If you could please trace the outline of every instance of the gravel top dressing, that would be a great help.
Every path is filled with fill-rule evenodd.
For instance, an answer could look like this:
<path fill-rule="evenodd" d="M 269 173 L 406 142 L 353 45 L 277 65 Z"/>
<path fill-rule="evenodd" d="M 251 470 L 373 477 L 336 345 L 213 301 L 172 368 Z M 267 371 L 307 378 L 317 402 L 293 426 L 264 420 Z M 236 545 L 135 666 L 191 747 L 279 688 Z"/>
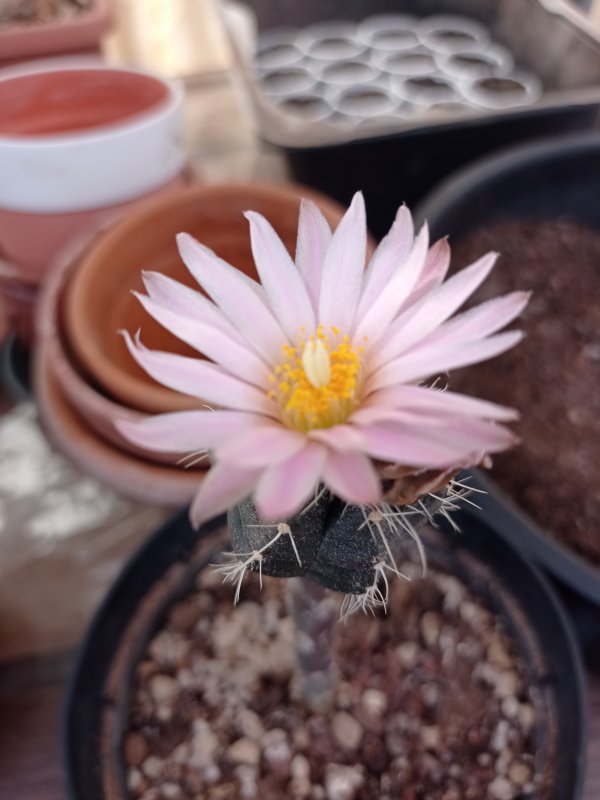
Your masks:
<path fill-rule="evenodd" d="M 426 800 L 504 800 L 547 797 L 551 755 L 535 759 L 538 692 L 527 685 L 526 668 L 502 622 L 457 579 L 432 565 L 427 578 L 420 580 L 420 568 L 410 565 L 415 581 L 393 580 L 389 615 L 356 615 L 339 624 L 337 648 L 341 673 L 335 707 L 328 715 L 313 716 L 303 708 L 293 674 L 293 624 L 286 611 L 283 580 L 266 579 L 261 593 L 256 575 L 245 582 L 239 606 L 232 606 L 232 588 L 211 570 L 203 570 L 193 591 L 172 607 L 162 628 L 154 635 L 136 669 L 124 746 L 129 797 L 141 800 L 279 800 L 283 798 L 317 800 Z"/>

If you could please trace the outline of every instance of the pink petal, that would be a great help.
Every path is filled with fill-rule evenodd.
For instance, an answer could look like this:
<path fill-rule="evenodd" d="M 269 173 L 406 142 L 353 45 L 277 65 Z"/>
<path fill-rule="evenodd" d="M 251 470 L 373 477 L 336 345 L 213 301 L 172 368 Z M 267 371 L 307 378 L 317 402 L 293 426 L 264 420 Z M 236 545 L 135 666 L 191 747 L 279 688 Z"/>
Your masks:
<path fill-rule="evenodd" d="M 138 421 L 115 420 L 115 427 L 128 440 L 139 446 L 161 452 L 185 453 L 203 450 L 210 450 L 245 431 L 264 423 L 265 418 L 257 415 L 231 411 L 197 411 L 193 410 L 169 413 L 148 417 Z"/>
<path fill-rule="evenodd" d="M 306 443 L 306 436 L 300 433 L 286 428 L 281 425 L 264 424 L 253 429 L 243 432 L 232 438 L 216 451 L 216 458 L 221 463 L 225 462 L 244 468 L 262 468 L 272 465 L 277 465 L 302 449 Z"/>
<path fill-rule="evenodd" d="M 319 305 L 319 320 L 328 331 L 331 327 L 336 327 L 345 333 L 349 332 L 353 323 L 362 285 L 366 254 L 366 219 L 363 195 L 358 191 L 354 196 L 351 204 L 334 233 L 324 260 Z"/>
<path fill-rule="evenodd" d="M 210 469 L 202 481 L 199 489 L 192 502 L 190 509 L 190 518 L 193 526 L 198 527 L 205 521 L 222 513 L 249 495 L 252 491 L 260 474 L 259 470 L 240 469 L 228 464 L 223 465 L 217 464 Z"/>
<path fill-rule="evenodd" d="M 369 341 L 370 347 L 383 336 L 387 336 L 387 328 L 396 315 L 402 305 L 413 289 L 422 269 L 427 253 L 429 236 L 427 227 L 423 226 L 416 239 L 411 253 L 401 266 L 392 276 L 385 289 L 373 303 L 364 316 L 358 323 L 354 337 L 355 342 Z"/>
<path fill-rule="evenodd" d="M 301 276 L 281 240 L 267 220 L 259 214 L 249 211 L 244 214 L 250 223 L 252 251 L 261 282 L 267 294 L 271 308 L 280 324 L 292 341 L 297 337 L 300 327 L 312 331 L 315 327 L 315 318 L 312 304 Z"/>
<path fill-rule="evenodd" d="M 160 383 L 172 389 L 223 407 L 273 416 L 279 416 L 275 404 L 268 398 L 266 393 L 226 373 L 218 366 L 204 360 L 158 351 L 147 350 L 140 342 L 134 343 L 127 331 L 122 333 L 129 351 L 138 364 L 152 377 Z"/>
<path fill-rule="evenodd" d="M 381 486 L 379 478 L 370 459 L 363 454 L 341 453 L 334 451 L 330 451 L 327 456 L 327 460 L 323 469 L 323 481 L 330 488 L 332 492 L 345 501 L 354 505 L 370 505 L 378 502 L 381 497 Z"/>
<path fill-rule="evenodd" d="M 190 272 L 217 304 L 222 312 L 269 364 L 275 364 L 282 360 L 281 346 L 288 340 L 284 332 L 257 292 L 261 287 L 218 257 L 187 234 L 178 234 L 177 239 L 180 254 Z"/>
<path fill-rule="evenodd" d="M 446 390 L 438 390 L 430 388 L 405 385 L 401 385 L 381 390 L 368 397 L 364 407 L 354 414 L 359 414 L 368 408 L 375 413 L 379 412 L 383 415 L 390 409 L 408 409 L 443 415 L 454 415 L 485 418 L 500 421 L 509 421 L 518 419 L 519 415 L 516 410 L 476 398 Z M 356 416 L 352 415 L 351 420 Z"/>
<path fill-rule="evenodd" d="M 516 436 L 508 429 L 487 421 L 466 419 L 441 421 L 438 425 L 425 425 L 420 427 L 416 424 L 406 425 L 401 416 L 398 422 L 392 420 L 371 425 L 365 426 L 363 430 L 367 445 L 367 452 L 374 458 L 401 464 L 424 468 L 446 466 L 481 453 L 502 451 L 516 444 Z"/>
<path fill-rule="evenodd" d="M 364 276 L 362 294 L 358 308 L 357 318 L 361 319 L 372 304 L 379 296 L 396 270 L 401 269 L 404 261 L 408 256 L 414 241 L 414 228 L 411 214 L 407 207 L 403 205 L 399 208 L 394 222 L 388 234 L 383 238 L 372 257 Z"/>
<path fill-rule="evenodd" d="M 311 498 L 317 487 L 326 456 L 325 448 L 309 442 L 303 449 L 292 456 L 285 462 L 266 470 L 259 479 L 254 498 L 260 515 L 263 519 L 280 521 L 287 518 L 301 509 Z"/>
<path fill-rule="evenodd" d="M 445 323 L 432 333 L 423 344 L 429 344 L 435 342 L 444 347 L 475 339 L 480 339 L 495 333 L 519 316 L 529 301 L 531 293 L 519 291 L 501 297 L 495 298 L 470 309 Z"/>
<path fill-rule="evenodd" d="M 220 330 L 202 322 L 178 314 L 157 304 L 148 297 L 134 293 L 147 312 L 160 324 L 180 339 L 185 342 L 241 379 L 259 386 L 265 386 L 268 380 L 269 370 L 263 361 L 246 346 L 231 338 Z"/>
<path fill-rule="evenodd" d="M 160 273 L 143 271 L 141 276 L 148 295 L 154 303 L 167 309 L 181 317 L 190 318 L 216 328 L 239 342 L 245 341 L 234 326 L 226 319 L 216 305 L 203 294 Z"/>
<path fill-rule="evenodd" d="M 418 307 L 410 309 L 395 320 L 385 338 L 385 342 L 373 352 L 372 363 L 374 368 L 394 359 L 411 348 L 434 330 L 457 310 L 485 279 L 493 267 L 497 257 L 496 253 L 489 253 L 469 267 L 462 270 L 440 286 L 428 297 L 421 301 Z"/>
<path fill-rule="evenodd" d="M 514 346 L 523 338 L 522 331 L 511 331 L 488 338 L 441 350 L 436 344 L 415 349 L 382 367 L 369 378 L 365 390 L 367 394 L 386 387 L 423 379 L 438 373 L 480 362 L 496 356 Z"/>
<path fill-rule="evenodd" d="M 364 443 L 361 434 L 357 429 L 350 425 L 339 424 L 329 428 L 321 429 L 314 429 L 308 432 L 307 436 L 313 441 L 317 441 L 325 445 L 331 449 L 343 452 L 352 451 L 362 451 Z"/>
<path fill-rule="evenodd" d="M 296 255 L 296 265 L 303 278 L 314 309 L 318 310 L 322 271 L 326 253 L 332 238 L 331 230 L 325 218 L 315 203 L 309 200 L 303 199 L 300 206 Z"/>
<path fill-rule="evenodd" d="M 365 450 L 371 457 L 396 464 L 418 467 L 434 467 L 452 464 L 464 451 L 452 446 L 446 442 L 428 438 L 422 435 L 422 431 L 415 431 L 411 427 L 390 421 L 363 426 L 362 430 L 366 443 Z"/>
<path fill-rule="evenodd" d="M 429 249 L 421 275 L 415 287 L 416 292 L 426 284 L 432 288 L 442 283 L 447 273 L 450 264 L 451 252 L 447 237 L 439 240 Z"/>

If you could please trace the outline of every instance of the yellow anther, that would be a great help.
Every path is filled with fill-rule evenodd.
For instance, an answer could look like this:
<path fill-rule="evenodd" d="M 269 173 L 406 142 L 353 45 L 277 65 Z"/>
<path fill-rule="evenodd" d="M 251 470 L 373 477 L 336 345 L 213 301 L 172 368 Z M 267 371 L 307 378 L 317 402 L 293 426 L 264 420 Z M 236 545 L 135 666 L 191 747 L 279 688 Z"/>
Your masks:
<path fill-rule="evenodd" d="M 300 331 L 295 348 L 287 345 L 282 349 L 286 359 L 273 370 L 279 381 L 275 391 L 276 399 L 281 409 L 283 422 L 291 428 L 305 432 L 315 428 L 327 428 L 345 421 L 359 404 L 362 384 L 361 366 L 358 349 L 353 347 L 348 336 L 340 337 L 340 330 L 332 328 L 332 334 L 327 336 L 323 325 L 319 325 L 315 333 L 308 337 Z"/>

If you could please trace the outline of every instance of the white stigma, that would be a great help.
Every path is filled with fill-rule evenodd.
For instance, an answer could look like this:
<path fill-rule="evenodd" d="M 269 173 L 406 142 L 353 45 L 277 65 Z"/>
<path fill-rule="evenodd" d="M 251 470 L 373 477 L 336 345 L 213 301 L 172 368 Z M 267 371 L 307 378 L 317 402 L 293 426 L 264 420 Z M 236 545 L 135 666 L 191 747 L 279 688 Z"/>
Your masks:
<path fill-rule="evenodd" d="M 308 381 L 316 388 L 320 388 L 329 384 L 331 377 L 331 368 L 329 355 L 323 343 L 320 339 L 315 339 L 307 342 L 304 347 L 301 359 L 303 368 Z"/>

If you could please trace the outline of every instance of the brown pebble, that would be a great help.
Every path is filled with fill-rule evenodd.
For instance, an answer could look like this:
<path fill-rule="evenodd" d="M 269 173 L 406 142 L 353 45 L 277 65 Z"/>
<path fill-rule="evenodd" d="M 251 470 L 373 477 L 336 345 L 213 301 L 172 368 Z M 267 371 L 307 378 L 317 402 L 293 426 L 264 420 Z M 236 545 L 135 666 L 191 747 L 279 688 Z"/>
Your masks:
<path fill-rule="evenodd" d="M 387 754 L 385 746 L 379 737 L 367 731 L 364 737 L 363 744 L 361 748 L 363 762 L 367 768 L 376 774 L 380 774 L 385 768 L 387 761 Z"/>
<path fill-rule="evenodd" d="M 531 729 L 535 721 L 535 713 L 534 708 L 529 704 L 525 703 L 520 705 L 518 716 L 519 723 L 523 729 L 527 732 Z"/>
<path fill-rule="evenodd" d="M 238 791 L 236 783 L 229 782 L 212 787 L 209 788 L 206 796 L 206 800 L 238 800 Z"/>
<path fill-rule="evenodd" d="M 438 725 L 433 725 L 429 726 L 423 726 L 421 730 L 421 737 L 424 747 L 429 750 L 437 750 L 440 744 L 440 731 Z"/>
<path fill-rule="evenodd" d="M 196 604 L 193 598 L 176 604 L 170 616 L 171 625 L 177 630 L 184 632 L 192 630 L 198 617 L 199 612 Z"/>
<path fill-rule="evenodd" d="M 142 763 L 149 753 L 149 746 L 144 736 L 141 733 L 133 732 L 128 734 L 125 740 L 125 757 L 128 764 L 137 767 Z"/>
<path fill-rule="evenodd" d="M 496 636 L 489 645 L 486 652 L 487 660 L 491 663 L 503 669 L 509 669 L 512 664 L 512 659 L 503 641 L 497 636 Z"/>

